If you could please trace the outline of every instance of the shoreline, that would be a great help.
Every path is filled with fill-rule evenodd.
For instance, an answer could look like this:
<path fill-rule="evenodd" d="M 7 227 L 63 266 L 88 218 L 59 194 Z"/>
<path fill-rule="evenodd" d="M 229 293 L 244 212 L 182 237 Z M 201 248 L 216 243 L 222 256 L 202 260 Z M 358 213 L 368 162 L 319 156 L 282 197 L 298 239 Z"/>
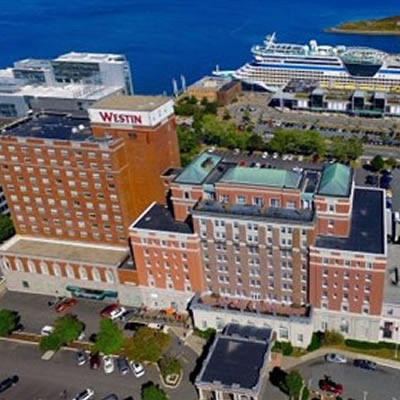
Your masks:
<path fill-rule="evenodd" d="M 400 36 L 400 31 L 384 31 L 362 30 L 352 29 L 330 28 L 326 28 L 323 32 L 332 33 L 347 34 L 360 35 L 381 36 Z"/>

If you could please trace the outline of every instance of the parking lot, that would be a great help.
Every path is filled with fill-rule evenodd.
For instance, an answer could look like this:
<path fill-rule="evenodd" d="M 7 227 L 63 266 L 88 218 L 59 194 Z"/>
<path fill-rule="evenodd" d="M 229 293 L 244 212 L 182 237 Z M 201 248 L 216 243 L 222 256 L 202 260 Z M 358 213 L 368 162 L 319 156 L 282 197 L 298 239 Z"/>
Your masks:
<path fill-rule="evenodd" d="M 340 364 L 328 363 L 323 359 L 319 358 L 308 363 L 304 364 L 297 368 L 304 378 L 306 383 L 311 384 L 312 389 L 319 391 L 318 382 L 326 375 L 330 377 L 336 383 L 343 384 L 343 399 L 362 400 L 400 400 L 400 371 L 378 365 L 377 370 L 373 371 L 364 370 L 353 366 L 351 360 L 346 364 Z"/>
<path fill-rule="evenodd" d="M 41 361 L 40 352 L 37 346 L 18 344 L 7 342 L 0 342 L 0 379 L 2 380 L 16 373 L 20 379 L 18 384 L 0 395 L 0 400 L 58 400 L 63 399 L 62 392 L 66 390 L 68 400 L 84 389 L 89 387 L 95 391 L 94 400 L 99 400 L 111 393 L 117 394 L 120 400 L 132 395 L 135 400 L 141 399 L 140 393 L 142 385 L 150 381 L 159 383 L 159 374 L 155 366 L 147 366 L 145 375 L 137 379 L 132 373 L 122 376 L 116 371 L 109 375 L 105 375 L 102 368 L 95 370 L 90 370 L 88 365 L 76 366 L 75 351 L 60 351 L 49 361 Z M 188 381 L 187 375 L 177 390 L 166 390 L 169 394 L 171 400 L 194 400 L 198 398 L 194 387 Z"/>

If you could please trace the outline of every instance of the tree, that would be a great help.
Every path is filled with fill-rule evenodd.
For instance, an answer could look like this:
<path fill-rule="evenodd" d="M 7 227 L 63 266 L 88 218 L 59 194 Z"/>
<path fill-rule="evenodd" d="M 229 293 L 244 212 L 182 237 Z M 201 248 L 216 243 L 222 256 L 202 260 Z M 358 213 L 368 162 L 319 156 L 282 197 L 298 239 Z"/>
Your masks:
<path fill-rule="evenodd" d="M 363 152 L 363 146 L 361 140 L 355 138 L 351 138 L 347 140 L 338 137 L 332 138 L 331 152 L 334 158 L 335 158 L 340 162 L 347 162 L 351 160 L 354 160 L 361 156 Z"/>
<path fill-rule="evenodd" d="M 96 337 L 96 341 L 94 347 L 94 349 L 107 355 L 116 353 L 122 348 L 124 340 L 122 331 L 119 329 L 118 325 L 109 319 L 105 318 L 100 321 L 100 328 L 98 333 Z"/>
<path fill-rule="evenodd" d="M 231 119 L 231 115 L 229 111 L 230 110 L 225 109 L 223 116 L 224 121 L 225 120 L 229 120 Z"/>
<path fill-rule="evenodd" d="M 150 362 L 156 362 L 160 359 L 169 343 L 171 337 L 158 330 L 145 327 L 140 327 L 137 331 L 133 338 L 130 338 L 125 341 L 124 351 L 126 356 L 130 359 L 139 362 L 147 361 Z"/>
<path fill-rule="evenodd" d="M 256 134 L 252 134 L 248 139 L 247 144 L 247 150 L 252 151 L 258 150 L 261 151 L 264 149 L 265 145 L 264 141 L 261 136 L 260 136 Z"/>
<path fill-rule="evenodd" d="M 289 373 L 286 377 L 286 384 L 288 388 L 289 396 L 290 399 L 298 399 L 299 397 L 304 384 L 303 379 L 299 372 L 295 370 Z"/>
<path fill-rule="evenodd" d="M 57 350 L 64 345 L 68 344 L 74 341 L 78 338 L 84 327 L 83 323 L 77 319 L 77 317 L 73 315 L 68 314 L 64 316 L 59 318 L 55 322 L 54 327 L 54 331 L 50 335 L 42 337 L 40 343 L 40 347 L 42 351 L 53 350 Z"/>
<path fill-rule="evenodd" d="M 154 383 L 151 383 L 143 387 L 142 392 L 142 400 L 168 400 L 168 395 L 158 386 L 154 385 Z"/>
<path fill-rule="evenodd" d="M 397 160 L 393 157 L 389 157 L 386 161 L 386 164 L 389 168 L 394 169 L 398 166 L 398 164 Z"/>
<path fill-rule="evenodd" d="M 17 324 L 17 314 L 11 310 L 3 309 L 1 310 L 0 311 L 0 336 L 6 336 L 13 332 L 16 328 Z"/>
<path fill-rule="evenodd" d="M 383 159 L 380 155 L 377 155 L 372 159 L 370 164 L 373 169 L 378 172 L 379 171 L 380 171 L 385 167 L 385 163 Z"/>
<path fill-rule="evenodd" d="M 0 242 L 4 241 L 13 236 L 15 232 L 12 220 L 9 216 L 0 215 Z"/>

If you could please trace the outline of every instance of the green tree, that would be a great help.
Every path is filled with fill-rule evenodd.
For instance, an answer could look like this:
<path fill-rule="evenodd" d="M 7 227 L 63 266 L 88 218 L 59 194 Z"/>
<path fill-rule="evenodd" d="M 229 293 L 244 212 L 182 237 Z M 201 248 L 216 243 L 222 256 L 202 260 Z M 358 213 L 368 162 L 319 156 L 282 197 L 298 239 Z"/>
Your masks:
<path fill-rule="evenodd" d="M 301 399 L 304 400 L 309 400 L 310 396 L 310 391 L 307 386 L 304 386 L 302 393 Z M 338 400 L 338 398 L 335 399 Z"/>
<path fill-rule="evenodd" d="M 1 310 L 0 311 L 0 336 L 6 336 L 13 332 L 16 328 L 17 324 L 17 314 L 11 310 L 3 309 Z"/>
<path fill-rule="evenodd" d="M 146 327 L 140 327 L 133 337 L 126 340 L 124 348 L 125 354 L 129 359 L 139 362 L 147 361 L 150 362 L 156 362 L 160 359 L 169 343 L 170 337 L 166 334 L 160 331 Z"/>
<path fill-rule="evenodd" d="M 116 323 L 107 318 L 105 318 L 100 320 L 100 328 L 95 341 L 94 349 L 107 355 L 111 354 L 115 354 L 122 348 L 124 341 L 123 334 Z"/>
<path fill-rule="evenodd" d="M 332 139 L 331 150 L 332 155 L 340 162 L 347 162 L 351 160 L 355 160 L 361 156 L 363 152 L 363 148 L 362 141 L 356 138 L 352 138 L 345 140 L 341 138 L 336 137 Z"/>
<path fill-rule="evenodd" d="M 9 238 L 14 235 L 15 231 L 12 220 L 9 216 L 0 215 L 0 242 L 7 240 Z"/>
<path fill-rule="evenodd" d="M 380 171 L 385 168 L 385 163 L 383 159 L 380 155 L 377 155 L 372 159 L 370 164 L 373 169 L 378 172 L 379 171 Z"/>
<path fill-rule="evenodd" d="M 50 335 L 41 337 L 40 346 L 41 350 L 45 351 L 50 350 L 58 350 L 62 346 L 70 343 L 74 341 L 78 338 L 84 327 L 83 323 L 77 319 L 77 317 L 73 315 L 68 314 L 64 316 L 59 318 L 55 322 L 54 327 L 54 331 Z"/>
<path fill-rule="evenodd" d="M 155 385 L 154 383 L 151 383 L 143 387 L 142 392 L 142 400 L 168 400 L 168 396 L 160 387 Z"/>
<path fill-rule="evenodd" d="M 389 157 L 386 161 L 386 164 L 389 168 L 394 169 L 398 166 L 398 164 L 397 160 L 393 157 Z"/>
<path fill-rule="evenodd" d="M 165 379 L 168 375 L 172 375 L 174 374 L 178 375 L 182 372 L 182 367 L 178 359 L 174 359 L 166 357 L 164 357 L 160 359 L 158 363 L 161 373 Z"/>
<path fill-rule="evenodd" d="M 248 139 L 247 144 L 247 150 L 252 151 L 257 151 L 255 150 L 261 151 L 265 148 L 265 144 L 264 141 L 261 136 L 256 134 L 252 134 Z"/>
<path fill-rule="evenodd" d="M 304 384 L 303 379 L 299 372 L 295 370 L 289 373 L 285 378 L 286 384 L 288 388 L 289 396 L 290 399 L 298 399 L 299 397 Z"/>
<path fill-rule="evenodd" d="M 311 352 L 316 350 L 320 348 L 322 345 L 323 336 L 323 332 L 317 331 L 319 332 L 313 332 L 311 341 L 308 347 L 307 346 L 307 351 Z"/>
<path fill-rule="evenodd" d="M 214 102 L 207 102 L 207 103 L 204 107 L 204 112 L 207 114 L 217 114 L 218 105 Z"/>
<path fill-rule="evenodd" d="M 226 120 L 230 120 L 232 118 L 230 113 L 229 110 L 225 109 L 223 116 L 223 119 Z"/>

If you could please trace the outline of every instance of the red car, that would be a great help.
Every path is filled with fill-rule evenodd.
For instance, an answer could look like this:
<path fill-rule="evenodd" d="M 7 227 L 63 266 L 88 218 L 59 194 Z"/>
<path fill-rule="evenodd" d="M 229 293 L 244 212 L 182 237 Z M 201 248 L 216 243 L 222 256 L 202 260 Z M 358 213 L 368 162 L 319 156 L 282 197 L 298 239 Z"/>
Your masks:
<path fill-rule="evenodd" d="M 319 385 L 320 389 L 326 392 L 332 393 L 335 395 L 341 395 L 343 392 L 343 386 L 340 384 L 338 384 L 331 380 L 331 378 L 327 376 L 323 377 L 325 378 L 319 381 Z"/>
<path fill-rule="evenodd" d="M 100 352 L 93 352 L 95 353 L 91 353 L 89 357 L 89 364 L 91 369 L 97 369 L 100 367 L 101 363 L 101 359 L 99 353 Z"/>
<path fill-rule="evenodd" d="M 66 299 L 60 303 L 55 307 L 55 311 L 59 313 L 60 312 L 62 312 L 76 305 L 77 304 L 77 300 L 73 298 L 70 298 Z"/>
<path fill-rule="evenodd" d="M 111 304 L 107 306 L 100 312 L 100 315 L 103 317 L 109 318 L 112 312 L 116 310 L 120 307 L 118 304 Z"/>

